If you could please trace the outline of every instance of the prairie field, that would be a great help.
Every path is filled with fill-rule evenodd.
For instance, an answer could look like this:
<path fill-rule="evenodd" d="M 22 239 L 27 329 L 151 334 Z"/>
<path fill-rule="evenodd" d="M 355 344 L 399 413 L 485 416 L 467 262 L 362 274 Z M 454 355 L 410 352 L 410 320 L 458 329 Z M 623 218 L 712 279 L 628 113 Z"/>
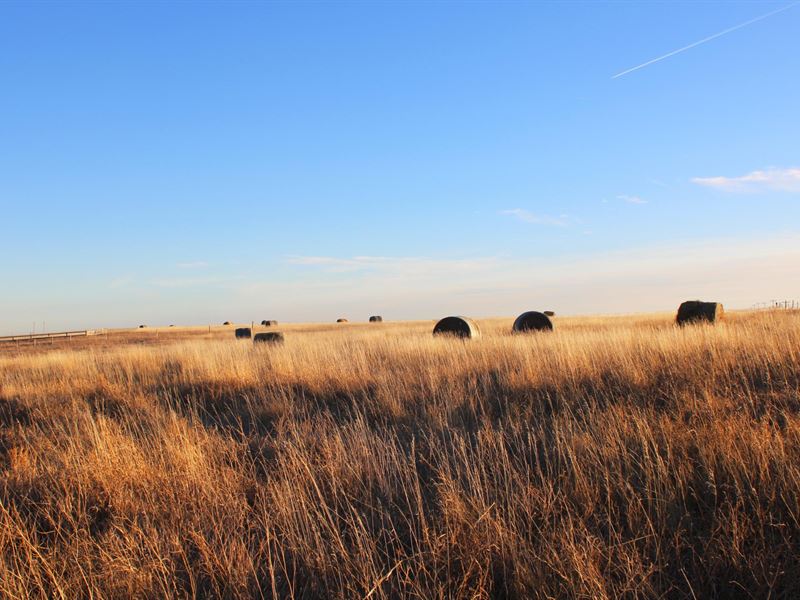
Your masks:
<path fill-rule="evenodd" d="M 675 327 L 673 314 L 556 318 L 554 333 L 510 335 L 511 319 L 481 320 L 482 338 L 466 341 L 431 337 L 433 322 L 280 326 L 287 343 L 276 347 L 235 340 L 231 328 L 115 332 L 66 344 L 0 347 L 0 596 L 8 598 L 617 598 L 800 597 L 800 314 L 791 311 L 733 312 L 720 324 Z"/>

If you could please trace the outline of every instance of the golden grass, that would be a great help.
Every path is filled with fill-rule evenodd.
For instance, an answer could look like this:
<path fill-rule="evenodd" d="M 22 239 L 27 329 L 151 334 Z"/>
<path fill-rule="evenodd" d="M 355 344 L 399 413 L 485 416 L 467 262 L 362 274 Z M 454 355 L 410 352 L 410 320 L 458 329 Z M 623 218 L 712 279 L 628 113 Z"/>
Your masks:
<path fill-rule="evenodd" d="M 800 578 L 800 314 L 770 313 L 732 314 L 719 326 L 674 327 L 671 315 L 557 319 L 554 334 L 509 335 L 510 319 L 481 321 L 482 339 L 465 342 L 430 337 L 433 322 L 299 326 L 279 326 L 288 336 L 283 347 L 259 347 L 233 339 L 233 330 L 163 332 L 157 344 L 141 345 L 133 332 L 78 345 L 0 352 L 0 595 L 13 598 L 146 597 L 440 598 L 799 596 Z"/>

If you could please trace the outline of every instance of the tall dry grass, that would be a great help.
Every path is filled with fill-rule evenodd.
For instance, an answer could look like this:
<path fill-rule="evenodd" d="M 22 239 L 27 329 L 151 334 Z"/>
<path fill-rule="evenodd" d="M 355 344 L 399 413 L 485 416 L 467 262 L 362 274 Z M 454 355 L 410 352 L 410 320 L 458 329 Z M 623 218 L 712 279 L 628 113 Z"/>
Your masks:
<path fill-rule="evenodd" d="M 737 314 L 721 325 L 674 328 L 669 316 L 559 319 L 555 334 L 510 336 L 510 320 L 483 322 L 484 338 L 466 343 L 430 337 L 431 323 L 293 329 L 284 348 L 262 348 L 228 339 L 0 356 L 0 595 L 13 598 L 220 597 L 372 598 L 687 597 L 799 597 L 800 582 L 800 315 L 788 313 Z"/>

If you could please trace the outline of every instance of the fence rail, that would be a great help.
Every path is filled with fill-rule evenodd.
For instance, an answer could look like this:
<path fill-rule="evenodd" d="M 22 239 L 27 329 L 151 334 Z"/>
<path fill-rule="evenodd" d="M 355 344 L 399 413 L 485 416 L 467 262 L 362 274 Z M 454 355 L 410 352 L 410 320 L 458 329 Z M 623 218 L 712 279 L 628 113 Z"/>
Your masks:
<path fill-rule="evenodd" d="M 796 300 L 771 300 L 768 302 L 762 302 L 754 304 L 751 308 L 758 310 L 772 310 L 776 309 L 787 310 L 795 310 L 800 309 L 800 301 Z"/>
<path fill-rule="evenodd" d="M 81 330 L 79 331 L 72 331 L 34 334 L 25 334 L 9 336 L 0 336 L 0 343 L 7 342 L 24 342 L 26 341 L 33 342 L 41 340 L 48 340 L 64 338 L 85 337 L 101 334 L 103 330 Z"/>

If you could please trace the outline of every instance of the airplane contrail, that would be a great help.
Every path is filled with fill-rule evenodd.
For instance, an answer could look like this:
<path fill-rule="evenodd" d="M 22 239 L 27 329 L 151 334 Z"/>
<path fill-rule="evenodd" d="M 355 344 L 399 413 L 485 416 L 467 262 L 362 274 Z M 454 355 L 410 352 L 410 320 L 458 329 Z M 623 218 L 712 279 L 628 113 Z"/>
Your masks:
<path fill-rule="evenodd" d="M 791 4 L 756 17 L 747 21 L 734 26 L 690 44 L 653 59 L 646 62 L 623 71 L 612 76 L 612 79 L 615 79 L 660 61 L 717 38 L 777 14 L 785 11 L 800 3 L 800 2 L 792 2 Z"/>

